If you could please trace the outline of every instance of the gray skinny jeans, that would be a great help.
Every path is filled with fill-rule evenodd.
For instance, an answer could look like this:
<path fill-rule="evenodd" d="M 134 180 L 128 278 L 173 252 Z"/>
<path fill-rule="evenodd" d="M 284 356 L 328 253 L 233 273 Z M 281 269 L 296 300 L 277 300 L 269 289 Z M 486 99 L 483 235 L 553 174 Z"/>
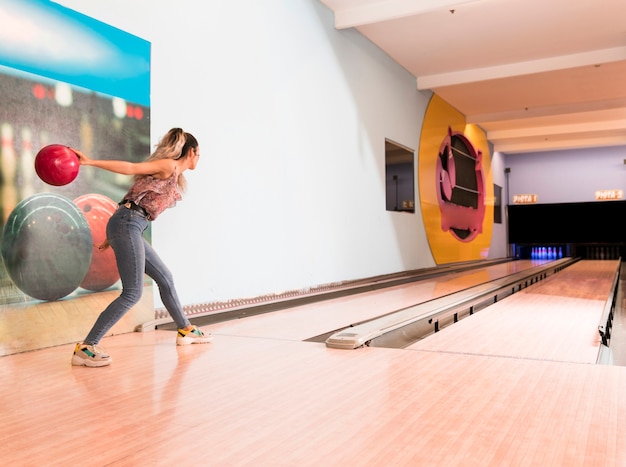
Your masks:
<path fill-rule="evenodd" d="M 142 297 L 144 281 L 144 273 L 153 279 L 158 287 L 162 302 L 179 329 L 191 324 L 184 313 L 175 288 L 171 272 L 152 247 L 143 237 L 143 233 L 147 227 L 149 222 L 143 213 L 121 206 L 109 219 L 106 230 L 108 240 L 115 253 L 118 268 L 122 285 L 122 292 L 99 316 L 83 343 L 95 346 L 106 334 Z"/>

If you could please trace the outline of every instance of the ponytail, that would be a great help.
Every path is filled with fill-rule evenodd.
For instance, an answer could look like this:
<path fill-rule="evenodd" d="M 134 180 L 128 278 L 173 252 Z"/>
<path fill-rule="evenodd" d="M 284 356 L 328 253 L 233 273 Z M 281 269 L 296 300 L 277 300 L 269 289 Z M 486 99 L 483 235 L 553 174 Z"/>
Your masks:
<path fill-rule="evenodd" d="M 194 136 L 186 132 L 181 128 L 176 127 L 169 130 L 161 139 L 156 146 L 154 152 L 146 160 L 151 161 L 168 158 L 176 160 L 183 158 L 188 153 L 190 148 L 198 148 L 198 141 Z M 178 186 L 181 191 L 185 191 L 186 187 L 186 181 L 183 175 L 179 173 L 177 182 Z M 144 176 L 135 176 L 135 180 L 142 177 Z"/>

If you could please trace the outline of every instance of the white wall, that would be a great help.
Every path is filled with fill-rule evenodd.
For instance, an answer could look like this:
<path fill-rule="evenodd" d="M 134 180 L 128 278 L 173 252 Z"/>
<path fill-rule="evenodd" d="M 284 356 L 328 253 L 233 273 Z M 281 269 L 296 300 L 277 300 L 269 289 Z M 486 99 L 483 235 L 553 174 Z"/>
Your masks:
<path fill-rule="evenodd" d="M 191 304 L 255 296 L 434 265 L 419 212 L 412 214 L 385 211 L 384 142 L 385 137 L 416 150 L 429 94 L 417 92 L 414 78 L 355 30 L 335 31 L 332 13 L 317 0 L 238 0 L 202 3 L 202 9 L 196 1 L 112 0 L 93 2 L 62 0 L 62 4 L 152 42 L 151 127 L 154 141 L 172 126 L 182 126 L 200 140 L 201 160 L 198 169 L 187 176 L 190 185 L 186 198 L 174 209 L 166 211 L 153 225 L 153 244 L 174 272 L 182 302 Z"/>
<path fill-rule="evenodd" d="M 507 236 L 506 199 L 507 193 L 506 194 L 505 162 L 505 156 L 501 153 L 495 152 L 491 149 L 492 156 L 491 163 L 492 175 L 493 183 L 502 188 L 501 211 L 501 215 L 502 223 L 498 224 L 494 223 L 493 226 L 492 238 L 488 258 L 491 259 L 501 258 L 509 256 Z"/>

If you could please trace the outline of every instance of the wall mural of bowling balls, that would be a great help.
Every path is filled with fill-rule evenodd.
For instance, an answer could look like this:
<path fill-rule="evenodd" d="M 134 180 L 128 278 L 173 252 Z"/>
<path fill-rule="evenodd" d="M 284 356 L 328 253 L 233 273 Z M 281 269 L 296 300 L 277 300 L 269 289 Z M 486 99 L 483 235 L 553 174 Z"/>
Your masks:
<path fill-rule="evenodd" d="M 56 300 L 66 296 L 76 290 L 87 274 L 91 263 L 93 242 L 90 227 L 81 210 L 69 199 L 62 195 L 51 193 L 39 193 L 22 200 L 10 214 L 3 229 L 0 249 L 5 268 L 14 284 L 27 295 L 42 300 Z"/>
<path fill-rule="evenodd" d="M 89 226 L 93 242 L 93 247 L 89 269 L 86 275 L 80 284 L 82 288 L 92 291 L 101 291 L 113 285 L 120 278 L 116 263 L 116 258 L 113 249 L 109 247 L 103 250 L 99 250 L 99 245 L 106 240 L 106 226 L 110 217 L 118 209 L 118 204 L 106 196 L 98 194 L 86 194 L 75 199 L 74 202 L 82 212 Z"/>
<path fill-rule="evenodd" d="M 132 178 L 88 166 L 81 166 L 76 176 L 50 184 L 41 179 L 36 170 L 36 156 L 42 148 L 54 144 L 80 149 L 95 159 L 117 159 L 135 162 L 143 160 L 150 154 L 150 108 L 46 79 L 39 79 L 36 75 L 10 74 L 0 66 L 0 97 L 3 103 L 0 109 L 0 231 L 4 230 L 10 215 L 14 215 L 19 203 L 36 194 L 56 194 L 80 204 L 78 211 L 84 217 L 96 245 L 103 241 L 105 218 L 123 197 L 131 183 Z M 0 313 L 5 305 L 28 302 L 32 298 L 40 300 L 54 300 L 99 292 L 120 286 L 113 250 L 99 251 L 89 242 L 89 250 L 91 257 L 81 277 L 80 270 L 75 272 L 78 279 L 51 278 L 41 283 L 55 280 L 68 283 L 59 292 L 47 294 L 25 284 L 23 280 L 10 274 L 4 260 L 0 260 Z M 46 248 L 53 244 L 53 239 L 44 238 L 43 244 Z M 146 241 L 151 242 L 151 226 L 145 233 Z M 87 204 L 83 197 L 90 197 L 91 204 Z M 62 294 L 71 287 L 70 296 Z M 49 265 L 42 265 L 41 270 L 50 269 Z M 108 198 L 107 203 L 96 195 Z M 2 236 L 0 242 L 9 244 Z M 17 271 L 17 265 L 13 264 L 12 269 Z"/>

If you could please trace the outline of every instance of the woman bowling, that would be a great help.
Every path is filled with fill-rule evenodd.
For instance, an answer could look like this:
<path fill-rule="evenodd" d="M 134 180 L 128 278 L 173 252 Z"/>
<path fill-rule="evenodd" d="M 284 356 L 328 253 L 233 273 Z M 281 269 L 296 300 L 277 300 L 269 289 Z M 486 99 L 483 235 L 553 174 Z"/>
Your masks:
<path fill-rule="evenodd" d="M 143 234 L 149 222 L 153 221 L 166 209 L 175 205 L 181 198 L 187 184 L 183 174 L 187 170 L 195 170 L 199 159 L 199 145 L 195 137 L 179 128 L 172 128 L 158 143 L 154 152 L 143 162 L 134 162 L 115 160 L 93 160 L 79 150 L 73 149 L 79 157 L 81 165 L 92 166 L 120 174 L 133 176 L 133 183 L 107 224 L 105 241 L 99 246 L 100 250 L 113 247 L 122 285 L 122 292 L 100 315 L 82 343 L 76 345 L 72 358 L 72 365 L 92 367 L 108 366 L 113 360 L 98 344 L 108 331 L 140 300 L 143 291 L 144 273 L 151 277 L 157 284 L 162 301 L 178 328 L 176 343 L 180 345 L 210 342 L 211 336 L 190 323 L 184 313 L 175 288 L 171 272 L 148 242 L 144 239 Z"/>

